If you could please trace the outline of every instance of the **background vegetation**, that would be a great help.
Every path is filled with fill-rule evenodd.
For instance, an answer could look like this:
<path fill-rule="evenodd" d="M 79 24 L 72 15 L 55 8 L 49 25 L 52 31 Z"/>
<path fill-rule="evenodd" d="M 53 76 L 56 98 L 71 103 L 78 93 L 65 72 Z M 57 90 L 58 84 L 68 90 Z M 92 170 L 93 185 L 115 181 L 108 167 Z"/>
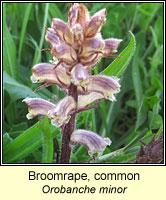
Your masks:
<path fill-rule="evenodd" d="M 78 146 L 74 148 L 72 153 L 71 162 L 76 163 L 98 162 L 117 163 L 133 163 L 136 159 L 136 155 L 141 146 L 140 139 L 146 143 L 150 141 L 156 132 L 158 137 L 163 130 L 163 25 L 163 3 L 85 3 L 92 15 L 97 11 L 103 8 L 107 8 L 107 21 L 102 30 L 103 38 L 121 38 L 123 41 L 118 50 L 118 55 L 123 51 L 130 41 L 134 40 L 129 33 L 130 30 L 135 35 L 136 41 L 136 49 L 133 58 L 123 73 L 119 74 L 121 81 L 121 91 L 117 96 L 117 102 L 101 101 L 100 106 L 94 110 L 84 112 L 78 115 L 76 124 L 77 128 L 89 129 L 97 133 L 103 137 L 109 137 L 112 141 L 112 145 L 105 150 L 104 155 L 98 161 L 92 161 L 87 154 L 87 150 L 82 146 Z M 51 55 L 47 52 L 40 52 L 41 49 L 49 47 L 44 38 L 45 34 L 45 26 L 50 27 L 52 18 L 56 17 L 67 21 L 69 3 L 3 3 L 3 10 L 3 87 L 4 106 L 3 135 L 3 163 L 56 163 L 57 145 L 55 141 L 55 136 L 61 144 L 60 130 L 50 125 L 47 119 L 43 120 L 36 128 L 39 117 L 32 120 L 26 120 L 27 109 L 27 105 L 21 101 L 26 97 L 39 97 L 53 100 L 55 95 L 59 101 L 65 95 L 59 89 L 55 86 L 45 88 L 33 94 L 33 90 L 40 85 L 34 84 L 30 81 L 31 69 L 34 64 L 41 62 L 49 62 Z M 109 58 L 107 59 L 102 59 L 95 69 L 93 73 L 99 73 L 105 69 L 115 58 Z M 109 75 L 117 75 L 112 73 Z"/>

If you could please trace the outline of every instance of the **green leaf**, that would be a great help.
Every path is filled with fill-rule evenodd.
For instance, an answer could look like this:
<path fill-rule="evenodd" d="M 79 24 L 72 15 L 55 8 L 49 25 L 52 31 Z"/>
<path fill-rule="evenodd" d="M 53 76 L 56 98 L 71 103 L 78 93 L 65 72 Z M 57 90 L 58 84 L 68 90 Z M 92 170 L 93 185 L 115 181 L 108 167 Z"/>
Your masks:
<path fill-rule="evenodd" d="M 121 54 L 119 56 L 121 57 L 116 58 L 108 67 L 101 72 L 101 74 L 111 76 L 117 76 L 117 77 L 121 76 L 124 71 L 129 63 L 133 55 L 135 50 L 136 44 L 135 38 L 132 32 L 130 32 L 131 36 L 131 40 L 127 47 L 123 50 Z"/>
<path fill-rule="evenodd" d="M 36 49 L 34 57 L 33 64 L 34 65 L 39 62 L 40 62 L 41 58 L 41 52 L 40 52 L 44 42 L 45 30 L 46 24 L 47 26 L 48 13 L 49 7 L 49 3 L 46 3 L 45 6 L 45 13 L 43 21 L 43 25 L 42 28 L 43 26 L 42 30 L 41 35 L 39 46 L 39 47 L 40 48 Z"/>
<path fill-rule="evenodd" d="M 105 106 L 105 102 L 103 99 L 100 103 L 101 116 L 102 116 L 104 127 L 106 132 L 105 136 L 108 137 L 110 137 L 110 133 L 108 128 L 107 117 L 107 111 Z"/>
<path fill-rule="evenodd" d="M 131 164 L 131 161 L 135 160 L 136 156 L 135 151 L 134 153 L 126 154 L 123 152 L 123 149 L 119 149 L 119 150 L 112 152 L 108 154 L 104 155 L 100 157 L 94 161 L 92 162 L 95 163 L 128 163 L 130 162 Z"/>
<path fill-rule="evenodd" d="M 42 163 L 52 163 L 53 157 L 53 138 L 50 128 L 50 126 L 49 122 L 48 117 L 45 117 L 44 121 L 43 130 L 43 147 L 42 158 L 43 156 L 42 161 Z"/>
<path fill-rule="evenodd" d="M 28 22 L 30 15 L 31 9 L 33 5 L 32 3 L 28 3 L 26 8 L 24 18 L 23 20 L 21 33 L 19 45 L 18 56 L 18 66 L 17 68 L 19 76 L 20 74 L 20 65 L 22 50 L 24 40 L 25 36 L 25 34 Z"/>
<path fill-rule="evenodd" d="M 5 72 L 3 73 L 4 81 L 4 85 L 5 91 L 6 89 L 9 94 L 11 99 L 11 102 L 13 102 L 19 99 L 21 99 L 29 96 L 30 97 L 41 97 L 36 93 L 35 93 L 28 87 L 18 82 L 11 77 Z"/>
<path fill-rule="evenodd" d="M 155 95 L 150 97 L 145 97 L 144 99 L 144 103 L 147 109 L 150 110 L 150 109 L 153 110 L 155 104 L 159 103 L 160 101 L 160 99 L 156 96 Z"/>
<path fill-rule="evenodd" d="M 55 3 L 52 3 L 50 6 L 49 11 L 52 18 L 56 18 L 54 17 L 59 18 L 63 20 L 64 20 L 63 14 L 62 13 L 58 7 Z"/>
<path fill-rule="evenodd" d="M 43 121 L 41 122 L 40 123 L 38 127 L 38 123 L 37 123 L 30 128 L 25 131 L 15 139 L 8 145 L 5 148 L 3 152 L 3 162 L 6 163 L 14 163 L 19 161 L 24 158 L 28 155 L 42 146 L 43 142 L 43 135 L 42 130 L 43 132 L 43 126 L 44 122 Z M 55 137 L 59 132 L 59 131 L 57 128 L 55 132 L 54 130 L 52 133 L 53 136 L 51 137 Z"/>
<path fill-rule="evenodd" d="M 3 62 L 3 69 L 5 69 L 8 73 L 9 74 L 13 77 L 15 77 L 15 69 L 16 53 L 16 48 L 12 35 L 9 30 L 6 23 L 6 4 L 4 4 L 3 7 L 4 14 L 3 17 L 3 53 L 4 57 Z"/>
<path fill-rule="evenodd" d="M 150 26 L 150 29 L 152 33 L 153 39 L 156 49 L 159 47 L 158 43 L 157 36 L 152 26 Z"/>
<path fill-rule="evenodd" d="M 149 121 L 150 129 L 154 130 L 155 129 L 159 129 L 160 127 L 163 123 L 162 117 L 158 114 L 154 114 L 153 112 L 149 111 L 148 116 L 149 117 Z"/>
<path fill-rule="evenodd" d="M 143 96 L 142 91 L 142 87 L 140 75 L 140 71 L 138 63 L 139 58 L 138 54 L 139 48 L 137 48 L 136 52 L 133 59 L 132 66 L 132 79 L 135 93 L 137 105 L 137 110 L 138 110 L 141 104 L 142 98 Z"/>
<path fill-rule="evenodd" d="M 139 127 L 144 123 L 147 118 L 147 111 L 145 107 L 143 100 L 138 110 L 137 117 L 136 126 L 135 127 L 135 131 L 138 130 Z"/>
<path fill-rule="evenodd" d="M 27 123 L 23 122 L 20 123 L 15 125 L 16 124 L 12 124 L 10 131 L 10 136 L 13 138 L 15 138 L 28 128 L 27 125 Z"/>
<path fill-rule="evenodd" d="M 4 135 L 3 133 L 3 148 L 4 148 L 14 140 L 10 137 L 9 133 L 5 133 Z"/>
<path fill-rule="evenodd" d="M 135 132 L 136 134 L 134 138 L 124 147 L 123 148 L 124 153 L 125 152 L 132 147 L 138 143 L 140 138 L 145 135 L 148 129 L 147 128 L 143 128 L 145 129 L 141 130 L 141 132 Z"/>
<path fill-rule="evenodd" d="M 40 125 L 37 129 L 36 126 L 38 124 L 36 124 L 24 132 L 14 140 L 4 149 L 3 162 L 6 163 L 10 163 L 21 160 L 23 158 L 38 148 L 42 145 L 42 130 Z"/>

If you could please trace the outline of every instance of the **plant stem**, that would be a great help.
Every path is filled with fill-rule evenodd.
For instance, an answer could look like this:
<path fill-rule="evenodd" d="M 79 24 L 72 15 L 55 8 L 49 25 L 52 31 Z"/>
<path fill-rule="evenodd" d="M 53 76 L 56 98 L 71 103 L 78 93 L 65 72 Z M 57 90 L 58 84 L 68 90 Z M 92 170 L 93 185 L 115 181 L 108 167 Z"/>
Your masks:
<path fill-rule="evenodd" d="M 62 129 L 62 144 L 61 155 L 60 162 L 63 163 L 69 163 L 70 159 L 70 155 L 71 151 L 69 143 L 70 143 L 70 138 L 72 133 L 73 133 L 75 125 L 75 122 L 76 112 L 73 112 L 72 116 L 71 114 L 71 118 L 68 124 L 65 125 Z M 71 85 L 69 89 L 69 95 L 72 96 L 76 103 L 77 106 L 78 95 L 77 92 L 77 86 L 76 86 L 72 84 Z"/>

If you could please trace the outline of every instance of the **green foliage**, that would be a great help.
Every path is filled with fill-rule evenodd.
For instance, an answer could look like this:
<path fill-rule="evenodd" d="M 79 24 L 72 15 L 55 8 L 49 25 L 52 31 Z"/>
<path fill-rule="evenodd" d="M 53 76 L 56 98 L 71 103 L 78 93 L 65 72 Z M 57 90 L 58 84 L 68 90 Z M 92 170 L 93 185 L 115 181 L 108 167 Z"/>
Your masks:
<path fill-rule="evenodd" d="M 121 80 L 121 92 L 116 95 L 117 102 L 101 101 L 100 106 L 94 109 L 80 113 L 77 117 L 76 128 L 88 129 L 96 132 L 103 137 L 108 136 L 112 141 L 111 146 L 106 148 L 104 155 L 95 161 L 91 160 L 87 154 L 86 148 L 80 145 L 73 148 L 71 162 L 75 163 L 79 162 L 86 163 L 131 163 L 136 159 L 136 155 L 141 145 L 140 139 L 146 143 L 150 141 L 155 133 L 158 135 L 163 131 L 163 28 L 163 3 L 86 3 L 91 15 L 103 8 L 107 8 L 107 20 L 102 29 L 103 38 L 116 38 L 123 39 L 116 55 L 121 57 L 103 59 L 98 63 L 94 71 L 95 74 L 101 73 L 111 76 L 118 76 Z M 41 49 L 49 48 L 44 38 L 45 32 L 45 26 L 50 27 L 52 18 L 56 17 L 67 21 L 69 3 L 3 3 L 3 84 L 4 110 L 3 133 L 3 163 L 50 163 L 55 162 L 55 158 L 57 154 L 57 148 L 54 147 L 55 136 L 60 144 L 61 142 L 60 130 L 50 125 L 50 123 L 46 118 L 38 124 L 39 117 L 29 121 L 26 119 L 27 107 L 21 100 L 26 97 L 40 97 L 46 99 L 53 99 L 55 94 L 59 100 L 64 94 L 55 86 L 44 88 L 36 93 L 33 92 L 37 85 L 30 82 L 31 69 L 34 64 L 41 62 L 49 62 L 51 55 L 45 51 L 41 53 Z"/>

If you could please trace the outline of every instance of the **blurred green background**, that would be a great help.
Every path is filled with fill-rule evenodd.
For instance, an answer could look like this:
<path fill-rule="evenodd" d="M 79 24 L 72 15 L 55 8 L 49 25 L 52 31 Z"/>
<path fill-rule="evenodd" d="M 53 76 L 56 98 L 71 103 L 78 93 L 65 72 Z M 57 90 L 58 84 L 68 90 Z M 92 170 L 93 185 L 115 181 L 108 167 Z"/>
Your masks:
<path fill-rule="evenodd" d="M 76 128 L 88 129 L 96 132 L 103 137 L 109 137 L 112 141 L 112 145 L 105 150 L 104 154 L 108 155 L 108 159 L 101 159 L 101 162 L 116 163 L 132 163 L 136 158 L 136 154 L 141 146 L 140 139 L 146 143 L 150 141 L 156 132 L 158 136 L 163 130 L 163 3 L 85 3 L 89 10 L 91 15 L 103 8 L 107 9 L 107 20 L 101 31 L 104 39 L 113 37 L 123 39 L 123 42 L 119 45 L 117 56 L 127 46 L 131 38 L 129 31 L 132 31 L 136 39 L 136 49 L 133 57 L 127 68 L 120 78 L 121 80 L 121 92 L 116 95 L 117 102 L 101 101 L 100 106 L 94 110 L 83 112 L 78 115 L 76 124 Z M 65 94 L 55 86 L 42 89 L 36 93 L 32 91 L 41 84 L 33 84 L 30 80 L 32 66 L 37 63 L 42 62 L 49 62 L 53 57 L 47 52 L 39 52 L 43 49 L 49 47 L 44 38 L 45 34 L 45 26 L 50 27 L 52 18 L 59 18 L 67 22 L 69 3 L 3 3 L 3 87 L 4 118 L 3 121 L 3 162 L 8 163 L 31 163 L 56 162 L 57 146 L 55 140 L 53 148 L 54 154 L 53 160 L 49 161 L 44 160 L 43 152 L 45 147 L 43 137 L 44 123 L 50 122 L 41 122 L 37 129 L 34 125 L 40 118 L 36 118 L 32 120 L 26 120 L 27 111 L 27 105 L 21 101 L 26 97 L 39 97 L 53 100 L 55 95 L 59 101 Z M 73 150 L 71 161 L 75 163 L 80 162 L 91 162 L 86 149 L 81 146 L 77 146 Z M 109 65 L 115 58 L 104 58 L 98 64 L 94 71 L 95 73 L 99 73 Z M 61 142 L 60 129 L 50 126 L 49 131 L 51 136 L 51 140 L 56 137 L 60 144 Z"/>

